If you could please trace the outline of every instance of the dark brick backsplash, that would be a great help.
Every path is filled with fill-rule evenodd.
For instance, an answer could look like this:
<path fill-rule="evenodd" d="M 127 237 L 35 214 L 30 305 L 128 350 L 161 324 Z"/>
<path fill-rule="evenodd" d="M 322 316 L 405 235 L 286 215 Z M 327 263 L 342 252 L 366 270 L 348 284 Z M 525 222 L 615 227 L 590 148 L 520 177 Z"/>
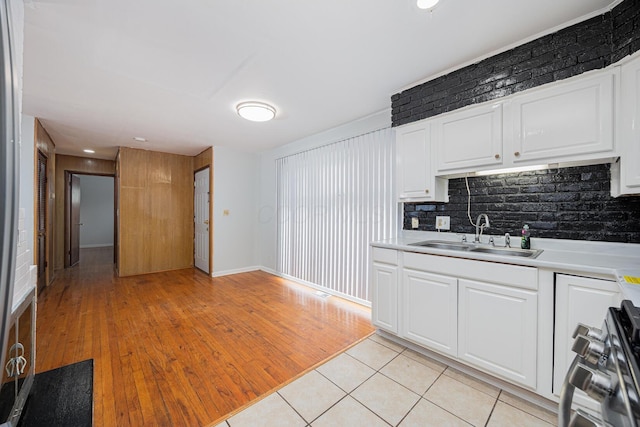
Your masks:
<path fill-rule="evenodd" d="M 640 243 L 640 197 L 624 197 L 614 198 L 610 196 L 610 171 L 608 164 L 474 177 L 468 178 L 471 195 L 471 215 L 474 221 L 481 212 L 489 215 L 491 228 L 485 232 L 494 235 L 503 235 L 508 232 L 517 238 L 524 223 L 530 224 L 532 237 L 636 243 Z M 474 228 L 470 225 L 467 214 L 467 192 L 464 178 L 449 179 L 449 203 L 404 203 L 404 229 L 411 229 L 411 217 L 419 217 L 421 231 L 435 231 L 435 216 L 440 215 L 451 216 L 451 232 L 474 233 Z"/>
<path fill-rule="evenodd" d="M 603 68 L 618 61 L 640 49 L 640 0 L 625 0 L 610 11 L 514 48 L 401 92 L 392 96 L 392 125 L 396 126 L 416 121 L 471 105 L 493 100 L 551 82 L 568 78 L 591 70 Z"/>

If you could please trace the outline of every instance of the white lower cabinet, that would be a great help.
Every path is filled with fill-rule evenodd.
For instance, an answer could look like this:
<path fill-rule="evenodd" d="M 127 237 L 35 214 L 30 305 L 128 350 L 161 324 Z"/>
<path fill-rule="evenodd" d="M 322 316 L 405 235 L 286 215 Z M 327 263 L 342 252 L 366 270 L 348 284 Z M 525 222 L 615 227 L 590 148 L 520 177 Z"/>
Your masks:
<path fill-rule="evenodd" d="M 435 350 L 454 357 L 457 357 L 457 330 L 458 318 L 457 301 L 458 287 L 456 278 L 428 273 L 410 269 L 405 269 L 402 274 L 403 324 L 402 335 L 406 338 Z"/>
<path fill-rule="evenodd" d="M 458 357 L 472 364 L 528 387 L 535 388 L 536 384 L 537 336 L 537 291 L 461 279 L 459 283 L 459 321 L 458 336 L 459 350 Z"/>
<path fill-rule="evenodd" d="M 398 334 L 398 266 L 393 264 L 397 262 L 397 251 L 393 250 L 377 248 L 373 248 L 372 253 L 373 262 L 371 271 L 372 283 L 372 323 L 376 326 L 393 333 Z"/>
<path fill-rule="evenodd" d="M 579 322 L 591 327 L 601 328 L 609 307 L 615 306 L 619 307 L 622 297 L 617 283 L 613 281 L 560 274 L 556 274 L 556 294 L 554 354 L 554 372 L 553 393 L 558 397 L 569 366 L 576 354 L 570 350 L 574 340 L 572 335 Z M 579 390 L 576 390 L 575 401 L 585 406 L 597 407 L 596 403 Z"/>

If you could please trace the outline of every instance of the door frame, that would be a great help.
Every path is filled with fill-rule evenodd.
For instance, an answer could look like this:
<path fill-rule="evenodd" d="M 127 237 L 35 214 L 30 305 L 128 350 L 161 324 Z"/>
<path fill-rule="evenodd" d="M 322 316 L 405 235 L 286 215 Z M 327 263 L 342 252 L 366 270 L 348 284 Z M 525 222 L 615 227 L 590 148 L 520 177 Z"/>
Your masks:
<path fill-rule="evenodd" d="M 49 281 L 51 264 L 50 259 L 50 229 L 49 225 L 50 221 L 49 200 L 49 159 L 45 153 L 37 149 L 35 155 L 35 193 L 34 238 L 34 256 L 36 260 L 38 273 L 42 267 L 42 276 L 38 275 L 36 288 L 40 292 L 49 285 Z M 44 215 L 44 248 L 41 247 L 39 238 L 40 228 L 41 197 L 40 196 L 42 191 L 44 191 L 44 197 L 42 198 L 44 203 L 43 209 Z M 39 174 L 40 161 L 43 158 L 44 170 L 44 181 L 42 188 Z M 44 265 L 41 267 L 40 251 L 44 250 Z"/>
<path fill-rule="evenodd" d="M 110 177 L 114 178 L 114 213 L 113 217 L 114 225 L 114 246 L 113 261 L 116 262 L 118 240 L 117 239 L 117 182 L 115 174 L 107 174 L 78 171 L 69 170 L 65 169 L 64 172 L 64 268 L 70 268 L 71 230 L 71 208 L 70 185 L 70 179 L 72 175 L 84 175 Z"/>

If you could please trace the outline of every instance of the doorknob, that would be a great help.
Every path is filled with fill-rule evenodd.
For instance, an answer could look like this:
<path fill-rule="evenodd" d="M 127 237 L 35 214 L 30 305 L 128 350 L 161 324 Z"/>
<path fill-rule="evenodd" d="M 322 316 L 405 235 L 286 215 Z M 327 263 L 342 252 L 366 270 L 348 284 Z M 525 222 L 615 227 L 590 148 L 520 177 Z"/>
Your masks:
<path fill-rule="evenodd" d="M 209 220 L 205 220 L 204 223 L 205 224 L 209 225 L 207 224 L 209 224 Z"/>

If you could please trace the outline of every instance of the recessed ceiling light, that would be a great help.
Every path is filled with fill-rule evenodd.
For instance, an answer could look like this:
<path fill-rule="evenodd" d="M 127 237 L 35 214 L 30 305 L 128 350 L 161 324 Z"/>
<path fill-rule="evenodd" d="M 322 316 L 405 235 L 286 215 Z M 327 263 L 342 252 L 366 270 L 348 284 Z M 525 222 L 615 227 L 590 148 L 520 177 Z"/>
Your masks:
<path fill-rule="evenodd" d="M 417 0 L 417 7 L 421 9 L 431 9 L 435 7 L 438 4 L 439 0 Z"/>
<path fill-rule="evenodd" d="M 143 137 L 133 137 L 133 141 L 134 140 L 138 142 L 147 142 L 147 139 Z"/>
<path fill-rule="evenodd" d="M 275 117 L 276 111 L 274 107 L 265 103 L 253 101 L 248 102 L 242 102 L 236 106 L 237 113 L 242 117 L 250 121 L 263 122 L 271 120 Z"/>
<path fill-rule="evenodd" d="M 91 149 L 84 149 L 83 151 L 86 153 L 92 154 L 96 152 L 95 151 Z"/>

